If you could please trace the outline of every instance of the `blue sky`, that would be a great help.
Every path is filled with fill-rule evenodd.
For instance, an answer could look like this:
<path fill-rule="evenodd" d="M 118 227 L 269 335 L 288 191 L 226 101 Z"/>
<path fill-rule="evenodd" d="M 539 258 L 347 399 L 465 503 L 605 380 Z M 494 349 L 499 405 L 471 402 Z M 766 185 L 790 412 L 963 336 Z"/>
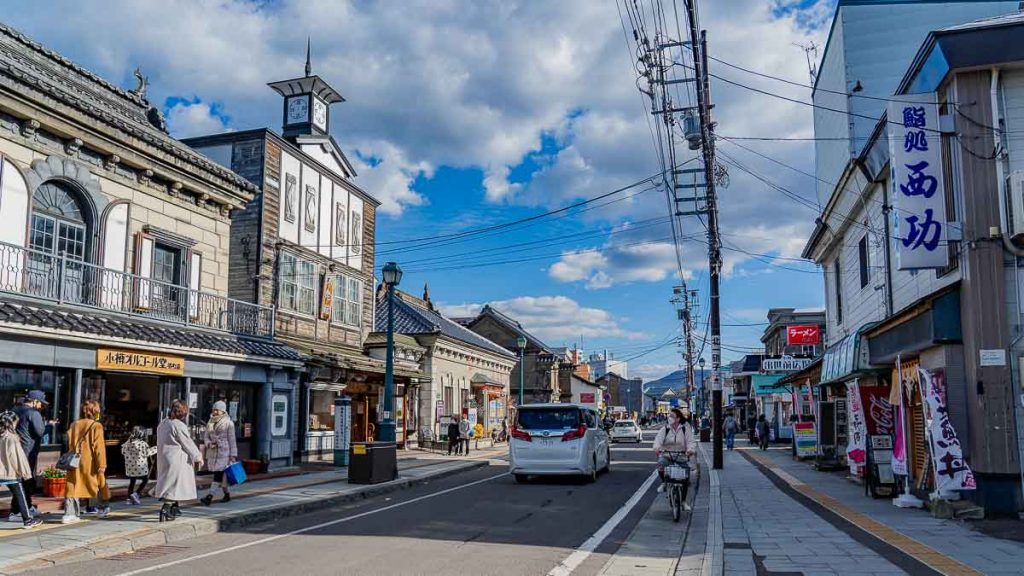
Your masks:
<path fill-rule="evenodd" d="M 281 106 L 265 83 L 301 74 L 307 35 L 313 39 L 313 69 L 349 99 L 332 110 L 332 133 L 357 165 L 359 185 L 384 202 L 378 221 L 378 265 L 393 258 L 407 270 L 402 287 L 417 294 L 429 282 L 432 299 L 453 315 L 470 314 L 488 301 L 507 311 L 553 346 L 581 344 L 587 352 L 607 349 L 620 358 L 634 357 L 630 372 L 654 379 L 676 368 L 682 359 L 674 345 L 652 350 L 679 332 L 670 298 L 678 279 L 667 226 L 665 194 L 642 186 L 594 203 L 594 209 L 573 211 L 495 234 L 426 246 L 398 241 L 492 226 L 589 199 L 652 175 L 658 169 L 648 121 L 614 2 L 570 1 L 554 3 L 470 2 L 263 2 L 186 0 L 171 7 L 157 1 L 95 0 L 31 6 L 5 1 L 4 21 L 122 86 L 133 87 L 132 70 L 139 65 L 150 79 L 150 98 L 163 103 L 172 133 L 181 137 L 262 126 L 279 129 Z M 796 262 L 816 214 L 732 165 L 729 187 L 721 191 L 722 227 L 728 247 L 722 289 L 724 359 L 736 358 L 756 345 L 769 307 L 822 308 L 822 278 L 814 267 Z M 804 54 L 793 43 L 824 42 L 833 0 L 736 0 L 703 3 L 702 16 L 715 58 L 798 82 L 808 81 Z M 714 81 L 718 134 L 796 138 L 812 136 L 810 108 Z M 725 141 L 718 149 L 741 166 L 796 194 L 814 199 L 814 180 Z M 700 293 L 702 323 L 707 311 L 706 250 L 700 221 L 684 220 L 683 271 Z M 738 143 L 800 170 L 813 173 L 813 147 L 809 141 L 742 141 Z M 807 101 L 811 90 L 752 76 L 715 63 L 714 72 L 751 86 Z"/>

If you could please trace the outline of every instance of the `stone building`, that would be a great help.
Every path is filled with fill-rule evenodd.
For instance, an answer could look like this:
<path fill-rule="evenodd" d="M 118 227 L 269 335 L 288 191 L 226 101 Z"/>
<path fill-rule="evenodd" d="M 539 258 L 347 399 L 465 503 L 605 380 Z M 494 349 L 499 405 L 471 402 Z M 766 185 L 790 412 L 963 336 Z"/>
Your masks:
<path fill-rule="evenodd" d="M 550 402 L 558 398 L 558 378 L 559 356 L 541 340 L 524 329 L 518 321 L 486 304 L 476 317 L 457 320 L 466 327 L 505 348 L 519 354 L 518 338 L 525 338 L 526 342 L 521 361 L 517 363 L 510 377 L 511 390 L 510 395 L 513 403 L 518 403 L 520 382 L 523 389 L 523 404 Z"/>
<path fill-rule="evenodd" d="M 114 85 L 0 23 L 0 222 L 0 382 L 0 406 L 8 407 L 30 389 L 43 389 L 51 402 L 46 416 L 66 423 L 76 418 L 82 401 L 90 399 L 101 403 L 109 442 L 123 440 L 133 424 L 155 428 L 173 399 L 187 399 L 194 415 L 189 424 L 201 425 L 214 401 L 224 400 L 237 423 L 239 451 L 245 459 L 274 454 L 287 464 L 289 454 L 272 449 L 280 442 L 291 443 L 290 431 L 275 426 L 286 415 L 273 409 L 277 393 L 290 395 L 301 357 L 294 349 L 273 342 L 274 308 L 230 299 L 228 283 L 230 217 L 254 198 L 256 187 L 169 136 L 158 108 L 146 100 L 147 79 L 136 70 L 137 86 L 130 91 Z M 60 452 L 62 425 L 53 431 L 44 465 Z"/>
<path fill-rule="evenodd" d="M 331 134 L 331 105 L 345 101 L 341 94 L 312 72 L 308 59 L 304 76 L 268 84 L 282 98 L 283 126 L 281 135 L 265 128 L 193 138 L 184 141 L 208 157 L 242 175 L 256 190 L 234 221 L 231 229 L 229 294 L 234 298 L 277 308 L 274 336 L 308 355 L 307 369 L 298 392 L 291 397 L 289 430 L 294 430 L 294 445 L 279 450 L 295 451 L 301 458 L 331 458 L 334 447 L 334 398 L 343 392 L 352 397 L 352 439 L 359 442 L 376 438 L 380 392 L 385 365 L 364 351 L 365 340 L 373 325 L 375 215 L 379 202 L 355 183 L 356 172 Z M 399 367 L 397 373 L 402 383 L 419 374 Z"/>

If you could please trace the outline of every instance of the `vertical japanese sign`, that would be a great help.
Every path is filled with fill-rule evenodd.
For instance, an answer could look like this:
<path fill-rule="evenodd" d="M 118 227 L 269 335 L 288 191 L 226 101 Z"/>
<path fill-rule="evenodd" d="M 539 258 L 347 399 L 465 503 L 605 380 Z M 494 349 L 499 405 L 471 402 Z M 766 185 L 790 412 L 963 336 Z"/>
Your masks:
<path fill-rule="evenodd" d="M 867 428 L 858 379 L 847 383 L 847 394 L 849 410 L 848 426 L 849 430 L 847 449 L 848 463 L 852 474 L 856 476 L 863 475 L 863 468 L 866 462 Z"/>
<path fill-rule="evenodd" d="M 895 227 L 895 238 L 898 269 L 942 268 L 948 264 L 948 252 L 943 248 L 947 235 L 944 176 L 942 166 L 937 97 L 935 93 L 900 95 L 898 101 L 890 101 L 887 113 Z"/>
<path fill-rule="evenodd" d="M 927 370 L 919 368 L 920 379 L 926 407 L 925 414 L 935 474 L 936 489 L 938 492 L 954 490 L 976 490 L 976 484 L 971 470 L 965 461 L 961 445 L 949 419 L 945 396 L 944 376 L 940 373 L 932 374 Z"/>

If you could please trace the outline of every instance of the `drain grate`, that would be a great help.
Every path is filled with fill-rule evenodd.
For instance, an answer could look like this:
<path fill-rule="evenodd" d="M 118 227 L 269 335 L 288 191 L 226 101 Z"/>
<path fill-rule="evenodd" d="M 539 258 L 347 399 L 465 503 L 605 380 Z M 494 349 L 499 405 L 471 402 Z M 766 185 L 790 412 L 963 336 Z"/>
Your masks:
<path fill-rule="evenodd" d="M 146 560 L 156 558 L 187 549 L 186 547 L 165 545 L 156 545 L 129 552 L 123 553 L 105 558 L 105 560 L 116 561 L 123 561 Z"/>
<path fill-rule="evenodd" d="M 745 542 L 724 542 L 723 545 L 723 549 L 752 549 L 751 543 Z"/>

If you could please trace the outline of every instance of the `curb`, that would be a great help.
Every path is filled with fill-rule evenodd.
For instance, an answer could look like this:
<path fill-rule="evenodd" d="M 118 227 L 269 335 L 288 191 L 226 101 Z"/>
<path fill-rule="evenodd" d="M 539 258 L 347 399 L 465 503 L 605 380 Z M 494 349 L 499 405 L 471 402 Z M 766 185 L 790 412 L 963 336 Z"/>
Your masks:
<path fill-rule="evenodd" d="M 225 532 L 264 522 L 292 517 L 339 504 L 349 503 L 401 490 L 442 478 L 488 466 L 489 460 L 464 461 L 459 464 L 421 477 L 402 479 L 375 485 L 368 485 L 363 490 L 305 502 L 282 504 L 264 509 L 214 519 L 194 518 L 182 518 L 175 522 L 162 524 L 159 528 L 141 528 L 127 531 L 114 535 L 106 535 L 82 543 L 77 547 L 59 551 L 50 555 L 32 559 L 0 569 L 0 576 L 10 576 L 44 568 L 125 554 L 155 546 L 169 544 L 220 532 Z"/>
<path fill-rule="evenodd" d="M 861 513 L 847 507 L 837 500 L 816 490 L 759 456 L 742 451 L 742 455 L 783 492 L 852 538 L 911 575 L 932 576 L 940 575 L 981 576 L 981 573 L 968 566 Z"/>

